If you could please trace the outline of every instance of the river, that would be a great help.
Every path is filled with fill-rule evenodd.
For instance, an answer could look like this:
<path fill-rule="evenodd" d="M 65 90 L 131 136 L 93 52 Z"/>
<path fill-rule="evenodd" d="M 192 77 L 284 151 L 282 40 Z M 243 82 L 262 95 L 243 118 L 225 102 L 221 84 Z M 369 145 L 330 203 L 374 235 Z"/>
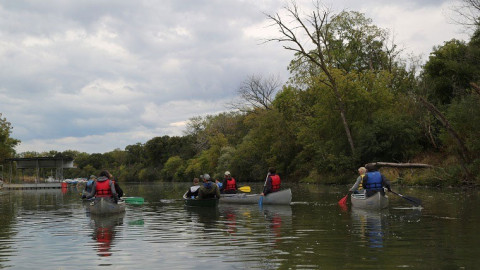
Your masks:
<path fill-rule="evenodd" d="M 424 208 L 416 208 L 397 195 L 390 194 L 390 207 L 382 211 L 366 211 L 340 207 L 337 203 L 348 190 L 348 186 L 292 185 L 293 201 L 292 206 L 220 205 L 216 208 L 199 208 L 185 207 L 180 199 L 190 183 L 122 184 L 127 196 L 143 196 L 146 202 L 141 205 L 127 205 L 127 213 L 106 218 L 91 216 L 79 196 L 80 191 L 73 187 L 63 191 L 59 189 L 41 190 L 0 191 L 0 268 L 5 269 L 400 269 L 480 269 L 480 235 L 477 230 L 480 223 L 480 192 L 476 190 L 413 188 L 392 187 L 394 191 L 421 199 Z M 253 192 L 261 190 L 260 184 L 251 184 Z"/>

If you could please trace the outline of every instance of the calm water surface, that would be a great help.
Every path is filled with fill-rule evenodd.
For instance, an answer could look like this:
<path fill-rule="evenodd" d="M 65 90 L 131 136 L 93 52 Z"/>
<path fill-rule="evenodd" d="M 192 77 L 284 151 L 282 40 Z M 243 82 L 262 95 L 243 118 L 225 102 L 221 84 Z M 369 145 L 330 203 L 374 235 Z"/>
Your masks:
<path fill-rule="evenodd" d="M 478 190 L 461 191 L 452 189 L 434 190 L 423 188 L 393 188 L 398 192 L 423 199 L 424 209 L 413 208 L 403 199 L 391 194 L 388 210 L 370 212 L 348 208 L 343 210 L 336 202 L 344 196 L 348 186 L 333 187 L 312 185 L 292 186 L 294 204 L 290 206 L 222 205 L 215 209 L 187 208 L 180 199 L 189 183 L 159 183 L 155 184 L 134 184 L 122 185 L 128 196 L 140 196 L 145 198 L 145 204 L 138 206 L 128 204 L 126 214 L 107 217 L 92 217 L 86 210 L 86 204 L 79 200 L 79 190 L 70 187 L 66 193 L 59 190 L 46 190 L 0 191 L 0 268 L 23 269 L 282 269 L 480 269 L 480 236 L 478 229 L 480 222 L 480 195 Z M 257 184 L 251 184 L 253 191 L 259 191 L 261 187 Z"/>

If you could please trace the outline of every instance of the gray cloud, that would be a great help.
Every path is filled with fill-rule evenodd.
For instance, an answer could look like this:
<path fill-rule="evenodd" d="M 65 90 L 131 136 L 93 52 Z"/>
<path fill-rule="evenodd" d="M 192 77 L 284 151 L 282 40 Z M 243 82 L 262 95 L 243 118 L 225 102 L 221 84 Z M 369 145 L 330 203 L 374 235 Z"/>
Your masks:
<path fill-rule="evenodd" d="M 281 45 L 272 43 L 260 44 L 263 37 L 277 33 L 275 29 L 266 27 L 264 12 L 275 13 L 285 4 L 281 1 L 204 0 L 136 1 L 125 0 L 105 1 L 66 1 L 58 0 L 36 1 L 17 0 L 0 2 L 0 111 L 13 125 L 13 137 L 23 141 L 16 151 L 78 150 L 89 152 L 104 152 L 164 135 L 181 135 L 184 122 L 194 116 L 216 113 L 226 109 L 224 105 L 235 98 L 237 88 L 244 79 L 252 74 L 277 75 L 284 81 L 288 78 L 286 68 L 292 56 L 291 52 L 283 50 Z M 442 1 L 363 1 L 343 0 L 330 4 L 336 9 L 358 10 L 364 12 L 382 27 L 392 27 L 398 35 L 398 41 L 408 45 L 414 53 L 428 53 L 432 46 L 454 37 L 453 27 L 442 27 L 440 32 L 432 28 L 447 25 L 440 15 Z M 310 7 L 312 2 L 308 0 L 298 0 L 301 7 Z M 411 27 L 426 18 L 433 24 L 425 23 L 420 27 Z"/>

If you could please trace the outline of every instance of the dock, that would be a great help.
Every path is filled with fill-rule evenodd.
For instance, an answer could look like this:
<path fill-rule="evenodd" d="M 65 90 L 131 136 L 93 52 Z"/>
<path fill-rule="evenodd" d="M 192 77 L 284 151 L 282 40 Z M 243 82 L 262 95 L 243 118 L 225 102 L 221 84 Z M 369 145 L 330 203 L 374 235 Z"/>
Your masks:
<path fill-rule="evenodd" d="M 54 183 L 33 183 L 13 184 L 8 184 L 4 183 L 3 185 L 3 189 L 8 190 L 14 190 L 33 189 L 54 189 L 63 187 L 61 182 L 56 182 Z"/>

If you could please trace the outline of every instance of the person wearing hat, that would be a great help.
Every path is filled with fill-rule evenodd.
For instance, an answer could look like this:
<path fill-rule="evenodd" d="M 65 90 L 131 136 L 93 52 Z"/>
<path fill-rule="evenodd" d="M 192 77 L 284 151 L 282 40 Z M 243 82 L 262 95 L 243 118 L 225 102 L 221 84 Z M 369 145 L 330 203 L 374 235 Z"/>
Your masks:
<path fill-rule="evenodd" d="M 203 178 L 203 183 L 198 190 L 198 199 L 218 198 L 219 200 L 220 196 L 220 192 L 219 189 L 217 185 L 211 181 L 209 174 L 204 174 L 202 180 Z"/>
<path fill-rule="evenodd" d="M 88 180 L 83 191 L 82 192 L 82 199 L 85 199 L 88 194 L 91 193 L 93 186 L 97 178 L 95 175 L 91 175 Z"/>
<path fill-rule="evenodd" d="M 389 180 L 382 174 L 378 171 L 376 165 L 372 164 L 367 164 L 365 167 L 367 171 L 367 172 L 363 178 L 362 185 L 366 191 L 366 196 L 369 197 L 377 193 L 378 192 L 382 192 L 383 195 L 384 193 L 384 187 L 389 191 L 391 191 L 390 184 Z"/>
<path fill-rule="evenodd" d="M 237 192 L 237 185 L 236 180 L 232 177 L 230 172 L 228 171 L 227 170 L 224 174 L 224 178 L 222 186 L 220 189 L 220 192 L 226 194 L 236 194 Z"/>

